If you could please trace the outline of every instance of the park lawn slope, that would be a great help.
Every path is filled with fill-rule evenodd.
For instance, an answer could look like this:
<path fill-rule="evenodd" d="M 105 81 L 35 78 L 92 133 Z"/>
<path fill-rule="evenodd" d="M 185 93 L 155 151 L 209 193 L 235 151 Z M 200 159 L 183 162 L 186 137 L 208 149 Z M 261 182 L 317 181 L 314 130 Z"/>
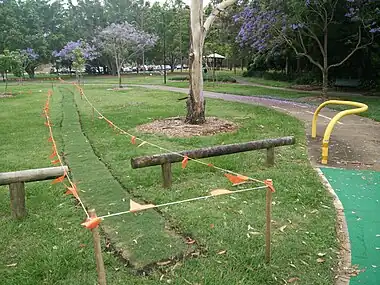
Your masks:
<path fill-rule="evenodd" d="M 280 90 L 262 87 L 243 85 L 236 83 L 220 83 L 204 82 L 204 90 L 209 91 L 222 93 L 229 94 L 241 95 L 246 96 L 255 96 L 270 97 L 288 99 L 295 99 L 310 96 L 310 94 L 305 92 L 290 91 Z M 186 82 L 178 82 L 168 81 L 167 86 L 182 88 L 188 88 L 190 83 Z"/>
<path fill-rule="evenodd" d="M 94 285 L 97 279 L 91 232 L 79 226 L 85 217 L 80 207 L 76 207 L 73 199 L 63 194 L 65 190 L 62 184 L 53 185 L 48 182 L 35 182 L 26 184 L 26 199 L 28 216 L 21 221 L 16 221 L 11 218 L 9 206 L 9 195 L 8 188 L 0 185 L 0 284 L 13 285 L 25 285 L 46 284 L 69 285 L 75 284 Z M 51 152 L 51 144 L 47 142 L 48 130 L 44 124 L 44 119 L 41 115 L 46 99 L 48 87 L 33 85 L 15 86 L 11 89 L 18 92 L 14 98 L 0 98 L 0 172 L 47 167 L 51 166 L 49 156 Z M 110 253 L 104 253 L 108 284 L 156 284 L 156 282 L 140 276 L 136 276 L 116 257 Z M 58 100 L 53 100 L 51 107 L 54 116 L 62 116 L 61 105 Z M 59 124 L 52 127 L 61 150 L 62 148 L 59 129 Z"/>
<path fill-rule="evenodd" d="M 81 191 L 81 196 L 86 206 L 98 210 L 98 215 L 122 211 L 129 207 L 129 202 L 132 197 L 113 176 L 102 159 L 102 155 L 96 156 L 86 137 L 83 133 L 74 101 L 74 95 L 68 87 L 58 85 L 53 100 L 61 100 L 63 115 L 61 121 L 57 117 L 57 125 L 61 125 L 63 145 L 66 160 Z M 139 219 L 135 219 L 133 215 L 128 215 L 111 219 L 108 223 L 104 223 L 104 230 L 115 246 L 132 265 L 135 269 L 141 269 L 157 261 L 164 260 L 177 256 L 182 256 L 187 247 L 183 239 L 165 228 L 165 219 L 155 211 L 149 211 Z"/>
<path fill-rule="evenodd" d="M 269 168 L 264 165 L 265 157 L 264 152 L 259 151 L 226 156 L 207 160 L 216 165 L 263 180 L 267 178 L 273 178 L 277 191 L 274 196 L 273 211 L 273 259 L 270 265 L 264 265 L 264 226 L 265 192 L 259 191 L 163 208 L 159 211 L 167 220 L 170 228 L 182 235 L 195 239 L 199 250 L 190 256 L 197 257 L 181 261 L 162 278 L 175 280 L 176 284 L 190 283 L 221 284 L 278 284 L 280 280 L 298 277 L 305 284 L 332 284 L 334 273 L 330 269 L 336 265 L 337 243 L 335 233 L 335 214 L 331 200 L 308 161 L 306 153 L 304 127 L 298 120 L 263 107 L 213 100 L 208 100 L 208 115 L 229 119 L 239 124 L 240 129 L 232 134 L 222 134 L 210 137 L 195 137 L 187 139 L 141 134 L 134 130 L 136 126 L 156 119 L 184 115 L 184 102 L 178 102 L 170 92 L 133 88 L 121 91 L 113 91 L 101 86 L 86 86 L 85 91 L 88 97 L 103 114 L 119 126 L 167 149 L 180 150 L 289 135 L 296 135 L 297 145 L 276 149 L 276 166 Z M 210 190 L 217 188 L 232 188 L 222 173 L 191 162 L 184 171 L 179 164 L 173 166 L 173 187 L 169 191 L 161 188 L 161 171 L 159 167 L 131 170 L 130 157 L 159 153 L 158 149 L 146 146 L 138 148 L 130 143 L 130 138 L 122 135 L 116 135 L 104 120 L 97 119 L 93 122 L 91 109 L 76 92 L 75 100 L 79 110 L 82 128 L 94 150 L 129 194 L 149 203 L 159 204 L 208 194 Z M 136 226 L 137 244 L 149 236 L 143 231 L 151 231 L 151 226 L 144 229 Z M 154 209 L 138 214 L 135 219 L 142 220 Z M 324 262 L 317 263 L 318 255 L 321 251 L 327 255 Z M 101 214 L 108 212 L 108 208 L 96 210 Z M 105 227 L 114 217 L 103 221 Z"/>

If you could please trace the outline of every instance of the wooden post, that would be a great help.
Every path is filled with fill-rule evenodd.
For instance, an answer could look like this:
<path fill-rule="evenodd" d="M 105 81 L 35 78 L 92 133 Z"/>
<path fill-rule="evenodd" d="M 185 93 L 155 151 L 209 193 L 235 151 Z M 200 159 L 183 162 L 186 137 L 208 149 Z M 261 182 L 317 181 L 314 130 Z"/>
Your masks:
<path fill-rule="evenodd" d="M 166 188 L 170 188 L 172 184 L 172 176 L 171 167 L 171 163 L 165 163 L 161 165 L 163 180 L 163 187 Z"/>
<path fill-rule="evenodd" d="M 269 147 L 271 148 L 267 148 L 267 162 L 266 160 L 267 165 L 272 166 L 274 165 L 274 147 Z"/>
<path fill-rule="evenodd" d="M 17 219 L 20 219 L 26 216 L 27 213 L 25 203 L 25 187 L 24 182 L 17 182 L 9 184 L 10 195 L 11 207 L 12 216 Z"/>
<path fill-rule="evenodd" d="M 271 216 L 272 196 L 272 192 L 270 188 L 268 186 L 266 194 L 266 245 L 265 258 L 267 263 L 269 263 L 271 258 Z"/>
<path fill-rule="evenodd" d="M 94 246 L 96 262 L 97 266 L 98 280 L 98 284 L 101 285 L 106 285 L 106 277 L 103 259 L 102 255 L 100 239 L 99 230 L 98 225 L 97 227 L 91 230 L 93 235 Z M 88 211 L 89 215 L 93 218 L 97 216 L 94 209 Z"/>

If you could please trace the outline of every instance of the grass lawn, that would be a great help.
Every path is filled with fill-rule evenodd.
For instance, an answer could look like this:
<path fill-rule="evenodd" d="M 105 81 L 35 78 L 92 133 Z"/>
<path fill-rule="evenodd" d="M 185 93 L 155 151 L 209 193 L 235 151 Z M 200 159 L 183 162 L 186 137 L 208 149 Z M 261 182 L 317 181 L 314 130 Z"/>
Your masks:
<path fill-rule="evenodd" d="M 236 76 L 236 79 L 247 82 L 249 82 L 262 85 L 274 87 L 279 87 L 288 88 L 292 86 L 293 85 L 291 82 L 279 81 L 273 80 L 269 80 L 258 77 L 248 77 Z"/>
<path fill-rule="evenodd" d="M 234 83 L 222 83 L 204 82 L 204 90 L 217 92 L 247 96 L 259 96 L 274 97 L 288 99 L 294 99 L 308 96 L 311 94 L 304 92 L 296 92 L 280 90 L 266 88 L 264 87 L 249 86 L 245 85 L 241 85 Z M 189 86 L 189 82 L 175 82 L 171 81 L 166 85 L 175 87 L 186 88 Z"/>
<path fill-rule="evenodd" d="M 272 178 L 277 189 L 273 201 L 273 259 L 270 265 L 264 264 L 265 192 L 251 192 L 163 208 L 159 211 L 149 210 L 138 214 L 106 219 L 101 224 L 111 238 L 111 244 L 125 249 L 125 254 L 135 266 L 148 265 L 152 270 L 147 278 L 136 274 L 131 264 L 126 265 L 111 253 L 105 253 L 108 284 L 157 284 L 171 280 L 171 284 L 278 284 L 293 277 L 300 277 L 299 284 L 332 284 L 336 262 L 335 214 L 329 197 L 307 159 L 303 124 L 292 117 L 261 107 L 208 99 L 207 114 L 225 118 L 237 123 L 241 127 L 236 133 L 186 139 L 140 134 L 133 129 L 138 125 L 155 119 L 184 114 L 184 103 L 176 100 L 172 93 L 135 88 L 122 91 L 108 91 L 106 86 L 86 86 L 84 90 L 92 102 L 114 123 L 166 148 L 178 150 L 288 135 L 296 135 L 297 145 L 276 149 L 276 166 L 268 168 L 264 165 L 265 153 L 259 151 L 210 159 L 213 164 L 261 179 Z M 128 198 L 157 204 L 204 195 L 214 188 L 232 188 L 221 173 L 190 162 L 184 171 L 179 164 L 173 165 L 173 187 L 169 190 L 161 189 L 161 171 L 159 167 L 131 170 L 130 157 L 158 153 L 157 149 L 145 146 L 138 148 L 122 135 L 116 135 L 103 119 L 92 119 L 92 111 L 70 86 L 55 86 L 51 110 L 54 123 L 54 131 L 59 145 L 71 167 L 74 180 L 78 182 L 82 198 L 101 215 L 120 210 L 128 210 Z M 19 223 L 10 219 L 7 187 L 0 187 L 0 221 L 2 243 L 0 247 L 0 284 L 95 284 L 96 276 L 90 233 L 79 225 L 85 216 L 71 198 L 64 196 L 62 185 L 52 185 L 48 182 L 27 183 L 27 204 L 29 216 Z M 16 89 L 32 90 L 32 94 L 23 93 L 13 98 L 0 99 L 0 119 L 6 124 L 1 124 L 0 172 L 48 166 L 50 149 L 47 139 L 47 130 L 40 115 L 46 98 L 47 85 L 35 85 L 12 88 Z M 166 266 L 151 266 L 153 260 L 160 261 L 173 255 L 183 256 Z M 188 236 L 196 240 L 196 244 L 190 247 L 183 240 Z M 319 252 L 326 253 L 325 262 L 317 263 Z M 16 263 L 13 267 L 6 266 Z"/>

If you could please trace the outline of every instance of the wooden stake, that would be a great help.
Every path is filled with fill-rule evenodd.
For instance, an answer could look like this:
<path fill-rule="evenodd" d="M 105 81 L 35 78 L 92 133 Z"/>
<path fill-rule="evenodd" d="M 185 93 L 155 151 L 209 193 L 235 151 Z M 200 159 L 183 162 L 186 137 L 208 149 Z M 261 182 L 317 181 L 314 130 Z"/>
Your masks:
<path fill-rule="evenodd" d="M 265 254 L 266 262 L 269 263 L 271 258 L 271 215 L 272 197 L 272 193 L 271 189 L 268 188 L 266 194 L 266 250 Z"/>
<path fill-rule="evenodd" d="M 97 267 L 98 279 L 98 284 L 101 285 L 106 285 L 106 276 L 105 272 L 104 263 L 102 255 L 100 239 L 99 230 L 98 225 L 97 227 L 91 230 L 93 235 L 94 245 L 95 255 Z M 97 217 L 94 209 L 88 211 L 89 214 L 91 218 Z"/>
<path fill-rule="evenodd" d="M 10 195 L 11 207 L 12 216 L 17 219 L 20 219 L 26 216 L 27 213 L 25 203 L 25 186 L 24 182 L 17 182 L 9 184 Z"/>
<path fill-rule="evenodd" d="M 273 166 L 274 164 L 274 147 L 269 147 L 271 148 L 267 148 L 267 160 L 266 162 L 268 166 Z"/>
<path fill-rule="evenodd" d="M 172 176 L 171 167 L 171 163 L 165 163 L 161 165 L 163 180 L 163 187 L 166 188 L 170 188 L 172 184 Z"/>

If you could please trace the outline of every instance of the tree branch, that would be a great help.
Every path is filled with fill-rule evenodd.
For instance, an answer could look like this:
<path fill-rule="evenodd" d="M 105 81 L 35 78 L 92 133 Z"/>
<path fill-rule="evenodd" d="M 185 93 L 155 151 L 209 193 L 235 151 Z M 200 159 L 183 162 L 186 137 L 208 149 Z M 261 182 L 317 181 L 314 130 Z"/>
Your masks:
<path fill-rule="evenodd" d="M 228 7 L 234 4 L 237 0 L 225 0 L 217 5 L 213 10 L 204 23 L 203 28 L 203 39 L 205 39 L 208 31 L 218 15 Z"/>
<path fill-rule="evenodd" d="M 331 68 L 340 66 L 346 62 L 355 52 L 368 46 L 371 45 L 374 39 L 373 34 L 369 43 L 361 45 L 361 41 L 362 37 L 361 27 L 359 25 L 358 40 L 358 41 L 355 47 L 341 62 L 334 64 L 330 65 L 327 69 L 329 70 Z"/>
<path fill-rule="evenodd" d="M 293 44 L 291 40 L 286 37 L 282 32 L 276 31 L 279 32 L 279 35 L 282 36 L 286 43 L 293 49 L 297 56 L 303 56 L 307 58 L 311 63 L 315 65 L 322 71 L 323 71 L 323 68 L 321 64 L 316 61 L 308 54 L 305 46 L 301 34 L 300 36 L 300 40 L 303 51 L 304 52 L 299 52 L 299 51 L 295 45 Z"/>
<path fill-rule="evenodd" d="M 323 56 L 325 56 L 325 51 L 323 47 L 321 42 L 317 36 L 310 28 L 306 26 L 306 28 L 309 32 L 308 35 L 316 41 L 318 45 Z"/>
<path fill-rule="evenodd" d="M 331 12 L 332 10 L 330 18 L 327 24 L 328 26 L 333 20 L 335 15 L 336 7 L 336 6 L 338 2 L 338 0 L 335 0 L 333 4 L 332 6 L 331 4 Z"/>

